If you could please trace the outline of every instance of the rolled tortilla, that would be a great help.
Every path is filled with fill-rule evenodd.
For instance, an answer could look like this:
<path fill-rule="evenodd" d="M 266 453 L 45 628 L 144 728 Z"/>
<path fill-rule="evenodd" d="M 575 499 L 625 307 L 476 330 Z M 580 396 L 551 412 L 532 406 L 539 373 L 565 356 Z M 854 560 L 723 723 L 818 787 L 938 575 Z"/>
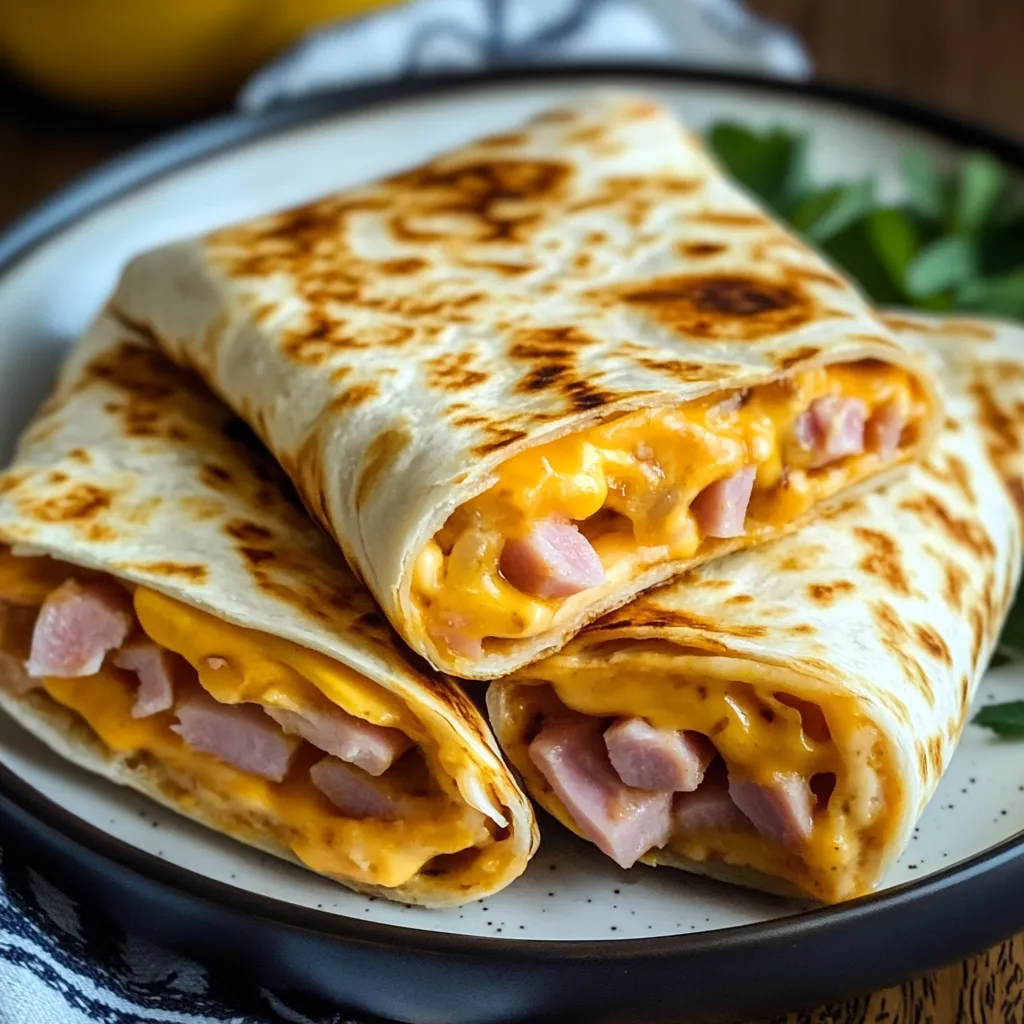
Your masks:
<path fill-rule="evenodd" d="M 725 179 L 693 136 L 654 102 L 596 95 L 388 180 L 143 255 L 129 265 L 113 302 L 122 318 L 150 332 L 174 360 L 197 371 L 261 436 L 407 642 L 439 668 L 466 678 L 496 678 L 557 648 L 589 621 L 691 566 L 787 532 L 860 486 L 880 484 L 929 444 L 940 417 L 931 377 L 832 268 Z"/>
<path fill-rule="evenodd" d="M 538 842 L 531 808 L 501 758 L 481 714 L 460 690 L 411 658 L 334 547 L 288 495 L 286 481 L 249 431 L 192 376 L 109 316 L 102 316 L 69 356 L 53 393 L 23 435 L 13 463 L 0 478 L 0 565 L 0 706 L 62 756 L 236 839 L 306 866 L 358 891 L 430 907 L 461 904 L 503 888 L 523 871 Z"/>
<path fill-rule="evenodd" d="M 1016 325 L 893 317 L 889 326 L 936 357 L 949 398 L 947 424 L 928 456 L 901 481 L 866 495 L 777 542 L 706 564 L 593 624 L 556 655 L 490 685 L 487 707 L 500 742 L 536 801 L 621 864 L 664 864 L 770 890 L 804 893 L 830 903 L 868 892 L 902 851 L 956 748 L 978 680 L 986 667 L 1019 580 L 1024 430 L 1024 329 Z"/>

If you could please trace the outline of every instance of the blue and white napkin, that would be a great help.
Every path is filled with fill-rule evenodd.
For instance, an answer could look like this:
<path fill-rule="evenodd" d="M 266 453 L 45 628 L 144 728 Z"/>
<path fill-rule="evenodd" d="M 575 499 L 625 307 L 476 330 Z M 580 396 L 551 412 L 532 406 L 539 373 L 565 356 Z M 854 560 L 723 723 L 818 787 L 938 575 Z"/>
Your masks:
<path fill-rule="evenodd" d="M 239 103 L 244 110 L 258 110 L 285 100 L 349 86 L 437 72 L 507 66 L 653 61 L 698 67 L 738 70 L 798 78 L 811 73 L 806 51 L 790 32 L 749 12 L 739 0 L 422 0 L 317 32 L 256 74 L 240 92 Z"/>

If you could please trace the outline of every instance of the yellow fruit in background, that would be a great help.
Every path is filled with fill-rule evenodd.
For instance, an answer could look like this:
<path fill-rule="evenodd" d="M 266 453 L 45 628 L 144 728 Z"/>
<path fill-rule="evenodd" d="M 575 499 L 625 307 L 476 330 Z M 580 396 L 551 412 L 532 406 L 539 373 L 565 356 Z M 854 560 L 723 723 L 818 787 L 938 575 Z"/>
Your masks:
<path fill-rule="evenodd" d="M 77 102 L 114 111 L 181 112 L 215 102 L 231 93 L 251 72 L 309 30 L 330 21 L 363 14 L 398 0 L 0 0 L 0 59 L 23 78 L 48 93 Z"/>

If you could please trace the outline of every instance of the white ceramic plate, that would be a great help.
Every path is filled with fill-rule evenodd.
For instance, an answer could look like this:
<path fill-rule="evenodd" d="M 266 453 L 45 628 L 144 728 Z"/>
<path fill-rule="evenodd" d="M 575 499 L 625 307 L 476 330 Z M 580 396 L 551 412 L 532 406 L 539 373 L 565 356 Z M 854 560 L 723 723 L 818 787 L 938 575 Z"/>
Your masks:
<path fill-rule="evenodd" d="M 37 406 L 63 352 L 99 307 L 127 258 L 143 249 L 406 167 L 473 136 L 501 130 L 589 85 L 633 88 L 655 95 L 698 129 L 725 117 L 756 126 L 782 124 L 810 134 L 812 172 L 824 180 L 871 174 L 889 195 L 899 191 L 899 155 L 911 143 L 947 162 L 978 140 L 1014 156 L 999 140 L 969 138 L 971 130 L 919 115 L 909 124 L 906 112 L 880 112 L 831 96 L 708 77 L 580 73 L 481 78 L 360 108 L 331 111 L 332 101 L 312 103 L 254 120 L 231 119 L 184 135 L 96 175 L 0 239 L 0 458 L 7 458 L 17 433 Z M 75 839 L 88 847 L 97 834 L 115 838 L 137 853 L 131 864 L 145 876 L 167 879 L 154 865 L 164 862 L 230 888 L 213 890 L 229 909 L 233 890 L 273 899 L 276 915 L 283 905 L 316 911 L 315 928 L 342 943 L 358 922 L 451 936 L 529 940 L 529 944 L 573 942 L 599 958 L 631 940 L 703 935 L 740 926 L 764 925 L 793 915 L 805 943 L 837 913 L 733 888 L 676 872 L 639 867 L 627 873 L 544 817 L 544 844 L 523 878 L 499 895 L 457 910 L 425 911 L 367 899 L 191 824 L 143 799 L 70 767 L 8 721 L 0 717 L 0 763 L 21 782 L 19 808 L 39 818 L 40 794 L 98 831 L 76 830 Z M 897 902 L 928 887 L 942 892 L 963 882 L 952 868 L 972 861 L 963 879 L 999 862 L 1024 828 L 1024 745 L 1001 744 L 971 725 L 907 852 L 882 885 Z M 1008 667 L 989 673 L 979 691 L 981 704 L 1024 693 L 1024 668 Z M 1024 926 L 1024 907 L 1016 921 L 997 920 L 979 939 L 992 942 L 1010 927 Z M 751 944 L 789 933 L 746 927 Z M 366 1005 L 366 999 L 343 984 L 330 994 Z M 401 947 L 409 932 L 384 930 Z M 685 954 L 691 943 L 658 946 Z M 369 1008 L 395 1014 L 387 999 Z M 949 943 L 950 959 L 969 950 Z"/>

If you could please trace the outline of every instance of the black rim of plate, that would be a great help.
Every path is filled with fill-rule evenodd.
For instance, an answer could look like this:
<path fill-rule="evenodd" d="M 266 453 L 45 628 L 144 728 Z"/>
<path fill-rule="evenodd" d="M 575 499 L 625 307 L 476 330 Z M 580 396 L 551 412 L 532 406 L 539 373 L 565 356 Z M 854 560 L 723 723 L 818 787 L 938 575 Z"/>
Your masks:
<path fill-rule="evenodd" d="M 284 103 L 255 114 L 231 113 L 170 134 L 113 159 L 72 182 L 0 234 L 0 275 L 4 275 L 45 240 L 111 201 L 187 165 L 285 130 L 385 103 L 499 85 L 585 82 L 594 78 L 619 78 L 656 84 L 746 88 L 752 91 L 809 98 L 880 116 L 968 148 L 986 150 L 1024 173 L 1024 147 L 1010 138 L 938 112 L 876 93 L 818 82 L 804 83 L 748 75 L 681 69 L 675 66 L 614 63 L 553 68 L 515 67 L 377 83 Z M 979 854 L 935 873 L 844 904 L 810 910 L 768 921 L 691 934 L 636 939 L 564 940 L 510 939 L 453 934 L 363 921 L 285 902 L 219 882 L 165 861 L 108 834 L 49 799 L 0 762 L 0 795 L 20 812 L 79 847 L 165 888 L 274 925 L 295 928 L 364 947 L 382 946 L 414 953 L 449 954 L 480 960 L 527 964 L 581 958 L 615 961 L 640 957 L 655 959 L 742 949 L 769 939 L 786 944 L 836 926 L 865 923 L 916 904 L 954 886 L 965 886 L 1006 868 L 1024 854 L 1024 830 Z"/>

